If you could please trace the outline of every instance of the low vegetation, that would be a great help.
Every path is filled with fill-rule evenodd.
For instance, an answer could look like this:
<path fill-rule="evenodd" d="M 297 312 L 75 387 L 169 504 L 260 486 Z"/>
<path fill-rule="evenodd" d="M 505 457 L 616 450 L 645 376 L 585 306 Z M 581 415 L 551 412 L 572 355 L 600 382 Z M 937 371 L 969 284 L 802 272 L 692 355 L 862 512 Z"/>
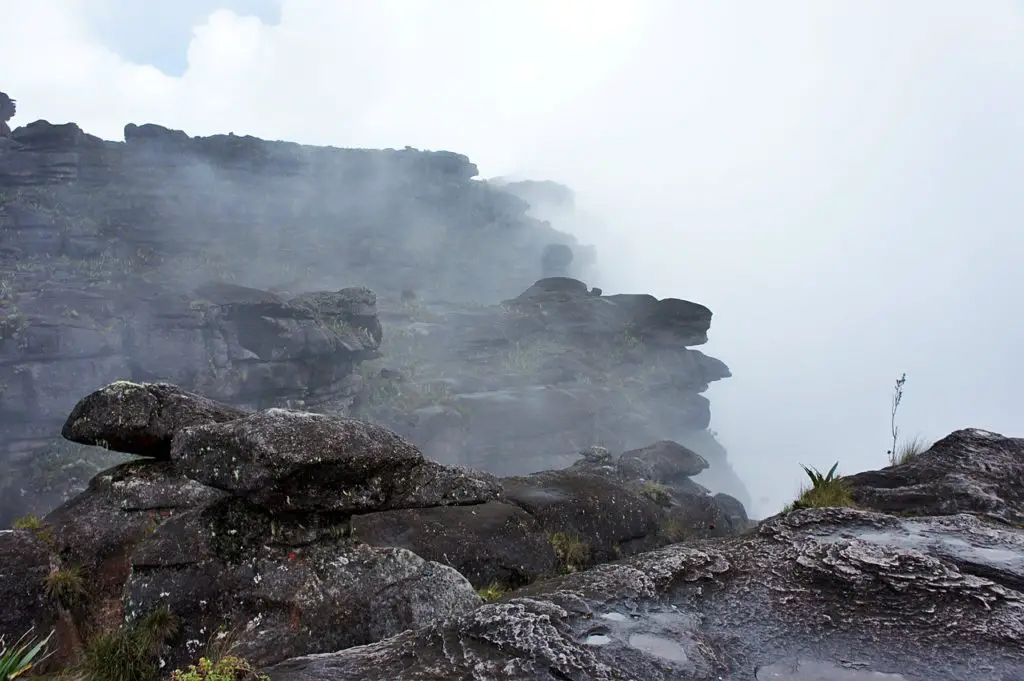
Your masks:
<path fill-rule="evenodd" d="M 62 608 L 70 612 L 77 612 L 86 603 L 88 594 L 86 588 L 86 583 L 82 569 L 75 566 L 54 570 L 45 579 L 45 591 L 48 597 Z"/>
<path fill-rule="evenodd" d="M 586 543 L 577 535 L 573 535 L 563 532 L 558 532 L 550 535 L 550 542 L 554 548 L 563 572 L 570 573 L 585 569 L 590 559 L 590 550 Z"/>
<path fill-rule="evenodd" d="M 49 655 L 47 649 L 54 632 L 52 632 L 42 640 L 32 636 L 31 631 L 23 635 L 20 639 L 9 645 L 5 642 L 3 636 L 0 634 L 0 681 L 11 681 L 27 673 Z"/>
<path fill-rule="evenodd" d="M 158 659 L 161 648 L 177 634 L 179 629 L 179 621 L 167 607 L 156 609 L 134 624 L 125 626 L 111 632 L 99 634 L 88 641 L 75 671 L 86 681 L 156 681 L 160 677 Z"/>
<path fill-rule="evenodd" d="M 241 658 L 233 656 L 226 656 L 215 660 L 206 657 L 200 658 L 198 664 L 189 666 L 186 670 L 175 670 L 171 676 L 171 681 L 270 681 L 268 676 L 258 672 L 252 664 Z"/>
<path fill-rule="evenodd" d="M 802 466 L 811 483 L 809 487 L 803 487 L 797 499 L 784 509 L 787 512 L 800 509 L 811 508 L 844 507 L 851 507 L 855 506 L 849 486 L 846 481 L 837 475 L 838 465 L 837 461 L 825 475 L 814 467 Z"/>
<path fill-rule="evenodd" d="M 640 489 L 641 494 L 645 496 L 655 503 L 663 506 L 667 506 L 671 505 L 672 497 L 670 490 L 662 483 L 655 481 L 648 481 Z"/>
<path fill-rule="evenodd" d="M 510 591 L 498 582 L 493 582 L 485 587 L 478 589 L 477 593 L 485 603 L 489 603 L 497 601 L 507 594 Z"/>

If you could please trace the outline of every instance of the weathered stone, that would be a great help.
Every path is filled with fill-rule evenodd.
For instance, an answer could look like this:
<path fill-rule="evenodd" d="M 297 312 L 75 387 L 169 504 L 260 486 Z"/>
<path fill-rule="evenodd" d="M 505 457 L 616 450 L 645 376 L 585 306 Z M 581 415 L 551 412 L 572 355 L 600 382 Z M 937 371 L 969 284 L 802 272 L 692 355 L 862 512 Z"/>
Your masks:
<path fill-rule="evenodd" d="M 415 446 L 387 429 L 358 420 L 274 408 L 230 422 L 185 428 L 176 434 L 172 447 L 172 458 L 186 475 L 207 485 L 227 491 L 264 507 L 286 511 L 315 511 L 351 513 L 452 504 L 480 503 L 496 496 L 501 486 L 487 477 L 427 462 Z"/>
<path fill-rule="evenodd" d="M 674 441 L 662 440 L 645 447 L 625 452 L 618 458 L 618 467 L 624 476 L 673 483 L 699 474 L 709 467 L 708 462 L 698 454 Z"/>
<path fill-rule="evenodd" d="M 165 661 L 173 668 L 189 662 L 214 631 L 226 629 L 235 632 L 230 651 L 259 664 L 270 664 L 298 654 L 328 652 L 370 642 L 467 612 L 481 601 L 468 581 L 454 569 L 425 560 L 404 549 L 372 547 L 327 533 L 296 546 L 277 545 L 270 518 L 234 499 L 176 517 L 160 526 L 133 554 L 131 574 L 125 586 L 125 617 L 131 622 L 160 606 L 168 606 L 180 619 L 184 644 L 172 650 Z"/>
<path fill-rule="evenodd" d="M 1024 439 L 1007 437 L 980 429 L 964 429 L 956 431 L 932 445 L 930 449 L 898 465 L 875 471 L 869 471 L 845 477 L 851 488 L 854 499 L 859 505 L 887 513 L 922 515 L 940 515 L 965 512 L 976 513 L 1005 522 L 1019 524 L 1024 521 Z"/>
<path fill-rule="evenodd" d="M 33 633 L 41 637 L 47 634 L 55 619 L 56 613 L 45 592 L 45 580 L 51 569 L 50 550 L 43 539 L 47 536 L 43 527 L 41 533 L 26 529 L 10 530 L 0 530 L 0 598 L 4 604 L 0 611 L 0 637 L 6 644 L 11 644 L 25 634 Z"/>
<path fill-rule="evenodd" d="M 189 426 L 224 422 L 245 417 L 247 412 L 180 389 L 173 385 L 162 383 L 153 384 L 118 381 L 88 395 L 75 405 L 61 432 L 63 437 L 73 442 L 104 447 L 115 451 L 158 459 L 169 459 L 172 439 L 176 432 Z"/>

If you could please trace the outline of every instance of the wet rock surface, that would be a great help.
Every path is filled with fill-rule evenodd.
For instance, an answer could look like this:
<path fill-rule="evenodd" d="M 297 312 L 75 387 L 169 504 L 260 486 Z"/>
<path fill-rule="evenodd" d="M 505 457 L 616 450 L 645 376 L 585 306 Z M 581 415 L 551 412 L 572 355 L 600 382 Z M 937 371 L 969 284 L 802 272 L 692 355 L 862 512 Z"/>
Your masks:
<path fill-rule="evenodd" d="M 1019 543 L 1019 530 L 982 530 L 982 521 L 964 520 L 966 529 L 950 531 L 949 519 L 922 518 L 910 521 L 876 513 L 843 509 L 808 509 L 764 522 L 755 533 L 725 541 L 679 544 L 522 589 L 500 603 L 484 605 L 465 616 L 374 644 L 332 654 L 291 659 L 267 670 L 275 680 L 420 679 L 708 679 L 931 679 L 947 681 L 975 678 L 1010 679 L 1024 671 L 1024 609 L 1020 592 L 975 570 L 985 558 L 957 566 L 925 542 L 912 549 L 899 541 L 920 534 L 922 525 L 956 543 L 968 554 L 1002 542 Z"/>

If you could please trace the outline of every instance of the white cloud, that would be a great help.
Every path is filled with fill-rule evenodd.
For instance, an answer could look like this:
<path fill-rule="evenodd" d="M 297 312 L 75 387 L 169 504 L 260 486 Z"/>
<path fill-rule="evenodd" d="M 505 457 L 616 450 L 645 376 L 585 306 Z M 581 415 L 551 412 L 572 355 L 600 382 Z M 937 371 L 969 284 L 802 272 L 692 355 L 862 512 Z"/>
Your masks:
<path fill-rule="evenodd" d="M 124 60 L 98 42 L 95 21 L 117 21 L 117 1 L 34 0 L 5 7 L 0 35 L 3 88 L 19 100 L 19 121 L 74 120 L 90 131 L 117 139 L 125 122 L 156 122 L 200 134 L 231 131 L 312 143 L 446 148 L 469 154 L 489 174 L 516 172 L 568 182 L 612 229 L 588 234 L 599 242 L 610 287 L 697 299 L 717 312 L 708 351 L 728 361 L 737 376 L 711 390 L 716 425 L 757 495 L 781 504 L 799 483 L 798 462 L 851 469 L 881 465 L 886 447 L 889 387 L 901 371 L 909 373 L 902 426 L 935 438 L 967 424 L 1024 436 L 1018 396 L 1024 381 L 1020 309 L 1024 149 L 1024 24 L 1017 2 L 941 0 L 732 3 L 711 0 L 631 2 L 412 0 L 361 2 L 284 0 L 277 25 L 219 10 L 194 30 L 186 71 L 179 79 Z M 160 23 L 126 28 L 160 34 Z"/>

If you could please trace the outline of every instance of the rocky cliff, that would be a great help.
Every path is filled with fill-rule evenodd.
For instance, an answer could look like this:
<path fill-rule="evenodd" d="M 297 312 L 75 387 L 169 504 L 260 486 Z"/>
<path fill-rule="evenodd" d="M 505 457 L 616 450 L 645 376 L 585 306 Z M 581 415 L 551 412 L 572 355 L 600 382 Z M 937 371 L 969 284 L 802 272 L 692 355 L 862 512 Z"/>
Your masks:
<path fill-rule="evenodd" d="M 124 143 L 99 140 L 76 127 L 39 121 L 0 139 L 0 455 L 3 525 L 27 509 L 44 512 L 79 488 L 101 467 L 124 460 L 108 452 L 84 454 L 55 441 L 60 424 L 78 394 L 116 380 L 167 381 L 242 408 L 293 407 L 333 414 L 355 414 L 398 430 L 439 461 L 470 465 L 501 474 L 522 474 L 572 461 L 581 449 L 599 445 L 619 452 L 668 437 L 698 449 L 711 463 L 702 482 L 746 501 L 746 494 L 707 429 L 711 414 L 703 390 L 729 373 L 724 364 L 690 348 L 706 341 L 712 313 L 698 304 L 639 295 L 604 295 L 567 276 L 584 275 L 593 261 L 593 251 L 530 215 L 531 202 L 571 210 L 570 190 L 551 183 L 490 183 L 475 179 L 478 170 L 466 157 L 447 152 L 321 148 L 228 135 L 199 138 L 152 125 L 126 126 Z"/>

